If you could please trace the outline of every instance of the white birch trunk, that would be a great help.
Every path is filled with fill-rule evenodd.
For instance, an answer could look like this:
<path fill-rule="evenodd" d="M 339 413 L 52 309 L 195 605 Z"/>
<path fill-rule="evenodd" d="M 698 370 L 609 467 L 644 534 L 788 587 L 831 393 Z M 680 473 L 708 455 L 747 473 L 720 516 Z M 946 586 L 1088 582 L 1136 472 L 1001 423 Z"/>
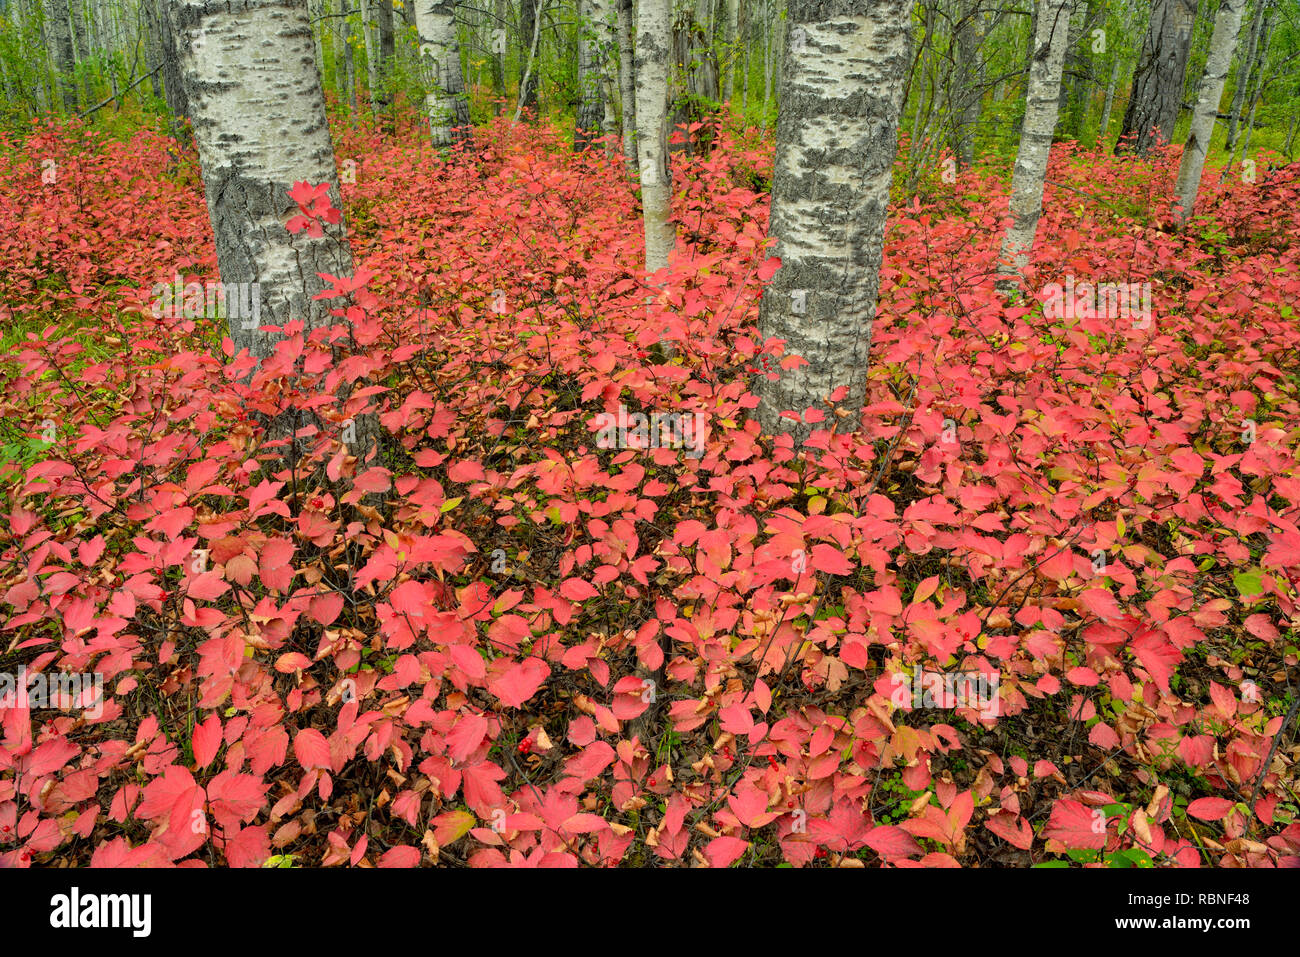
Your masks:
<path fill-rule="evenodd" d="M 317 274 L 350 275 L 352 264 L 342 223 L 320 239 L 289 232 L 285 224 L 298 210 L 288 191 L 295 183 L 328 184 L 331 203 L 342 208 L 338 180 L 305 0 L 229 0 L 219 5 L 201 0 L 174 0 L 171 7 L 217 252 L 222 283 L 258 283 L 261 326 L 304 320 L 308 328 L 334 323 L 329 302 L 312 298 L 328 286 Z M 237 351 L 247 349 L 258 359 L 268 356 L 281 335 L 257 328 L 243 318 L 231 317 L 229 332 Z"/>
<path fill-rule="evenodd" d="M 675 229 L 670 220 L 671 182 L 668 148 L 668 84 L 670 63 L 672 0 L 638 0 L 635 63 L 638 164 L 640 172 L 647 272 L 652 273 L 666 266 L 675 242 Z"/>
<path fill-rule="evenodd" d="M 842 387 L 848 391 L 834 402 L 849 411 L 839 430 L 856 430 L 865 396 L 869 350 L 878 294 L 886 218 L 905 79 L 912 0 L 790 0 L 789 35 L 777 132 L 770 232 L 777 238 L 775 253 L 782 263 L 762 297 L 759 322 L 760 338 L 784 340 L 786 355 L 797 355 L 808 363 L 797 368 L 780 368 L 777 363 L 757 380 L 758 418 L 766 432 L 791 431 L 799 438 L 833 423 L 812 426 L 781 417 L 783 410 L 802 414 L 811 406 L 827 412 L 826 399 Z"/>
<path fill-rule="evenodd" d="M 1244 12 L 1245 0 L 1220 0 L 1204 73 L 1199 86 L 1190 129 L 1183 153 L 1175 188 L 1175 200 L 1180 208 L 1178 215 L 1180 224 L 1186 224 L 1192 213 L 1219 106 Z"/>
<path fill-rule="evenodd" d="M 414 10 L 420 42 L 420 52 L 427 92 L 425 99 L 432 144 L 439 148 L 448 147 L 468 137 L 469 115 L 457 38 L 455 15 L 456 0 L 417 0 Z"/>
<path fill-rule="evenodd" d="M 1008 277 L 1001 285 L 1004 290 L 1014 287 L 1028 262 L 1041 213 L 1044 184 L 1053 135 L 1058 115 L 1060 83 L 1069 30 L 1070 0 L 1039 0 L 1037 26 L 1026 94 L 1026 107 L 1012 180 L 1010 204 L 1012 222 L 1002 245 L 1002 273 Z"/>

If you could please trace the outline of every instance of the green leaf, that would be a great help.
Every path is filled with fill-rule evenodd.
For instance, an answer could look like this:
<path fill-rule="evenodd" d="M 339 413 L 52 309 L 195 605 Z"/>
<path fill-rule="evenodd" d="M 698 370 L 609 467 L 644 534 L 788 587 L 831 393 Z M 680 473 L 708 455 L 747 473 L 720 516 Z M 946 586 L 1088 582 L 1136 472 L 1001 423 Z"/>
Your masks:
<path fill-rule="evenodd" d="M 1241 597 L 1249 597 L 1263 592 L 1263 572 L 1261 568 L 1256 567 L 1234 574 L 1233 579 L 1234 583 Z"/>

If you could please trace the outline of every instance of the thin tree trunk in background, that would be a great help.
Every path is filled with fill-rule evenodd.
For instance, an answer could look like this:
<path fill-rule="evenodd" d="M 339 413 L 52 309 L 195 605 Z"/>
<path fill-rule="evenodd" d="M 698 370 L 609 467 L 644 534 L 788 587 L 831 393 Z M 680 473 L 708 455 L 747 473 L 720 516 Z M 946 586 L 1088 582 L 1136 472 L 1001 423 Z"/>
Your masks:
<path fill-rule="evenodd" d="M 775 28 L 772 22 L 773 4 L 772 0 L 768 0 L 765 12 L 769 14 L 763 18 L 764 59 L 764 83 L 762 129 L 765 133 L 769 126 L 769 117 L 772 106 L 773 60 L 773 36 Z"/>
<path fill-rule="evenodd" d="M 729 104 L 734 100 L 735 80 L 741 58 L 740 39 L 738 30 L 739 10 L 739 0 L 725 0 L 725 13 L 726 17 L 725 32 L 726 55 L 725 66 L 725 80 L 723 94 L 724 101 Z"/>
<path fill-rule="evenodd" d="M 675 244 L 675 228 L 670 219 L 671 187 L 672 182 L 668 146 L 669 104 L 668 100 L 672 14 L 671 0 L 638 0 L 635 60 L 638 166 L 640 175 L 647 272 L 652 273 L 667 266 L 670 254 Z"/>
<path fill-rule="evenodd" d="M 1245 0 L 1220 0 L 1204 73 L 1198 89 L 1190 131 L 1184 149 L 1175 188 L 1175 200 L 1182 211 L 1177 214 L 1181 225 L 1185 225 L 1192 213 L 1224 86 L 1243 16 Z"/>
<path fill-rule="evenodd" d="M 1182 103 L 1186 69 L 1199 0 L 1154 0 L 1151 14 L 1116 150 L 1117 155 L 1131 150 L 1142 156 L 1155 146 L 1167 144 L 1171 138 Z"/>
<path fill-rule="evenodd" d="M 374 28 L 374 7 L 377 0 L 360 0 L 361 8 L 361 27 L 366 57 L 368 94 L 369 103 L 372 114 L 377 115 L 380 107 L 380 96 L 381 74 L 378 54 L 376 48 Z"/>
<path fill-rule="evenodd" d="M 80 85 L 81 94 L 87 108 L 93 104 L 95 100 L 90 54 L 88 30 L 82 0 L 71 0 L 69 8 L 74 46 L 74 62 Z"/>
<path fill-rule="evenodd" d="M 147 70 L 151 71 L 149 81 L 153 96 L 159 99 L 163 98 L 163 80 L 160 75 L 162 71 L 155 69 L 163 65 L 161 26 L 159 22 L 158 0 L 141 0 L 142 38 L 144 45 Z"/>
<path fill-rule="evenodd" d="M 1042 206 L 1044 183 L 1059 106 L 1059 89 L 1069 29 L 1069 0 L 1040 0 L 1034 53 L 1030 63 L 1025 113 L 1011 187 L 1010 208 L 1012 223 L 1003 241 L 1000 270 L 1005 277 L 999 285 L 1004 291 L 1015 287 L 1027 264 L 1035 239 Z"/>
<path fill-rule="evenodd" d="M 506 0 L 494 0 L 494 18 L 490 32 L 492 57 L 492 88 L 494 96 L 498 98 L 504 97 L 506 93 L 504 32 L 508 14 Z M 501 111 L 501 102 L 495 104 L 495 112 L 499 115 Z"/>
<path fill-rule="evenodd" d="M 577 76 L 579 100 L 575 116 L 574 149 L 580 151 L 600 137 L 604 114 L 604 90 L 602 60 L 605 9 L 602 0 L 580 0 L 579 5 Z"/>
<path fill-rule="evenodd" d="M 308 0 L 308 9 L 310 28 L 312 30 L 314 59 L 317 70 L 321 76 L 323 85 L 325 71 L 325 65 L 323 51 L 322 35 L 321 31 L 324 27 L 320 19 L 324 8 L 323 0 Z"/>
<path fill-rule="evenodd" d="M 419 36 L 419 49 L 426 88 L 425 105 L 429 123 L 431 140 L 433 147 L 444 148 L 465 140 L 469 134 L 469 115 L 456 28 L 456 0 L 415 0 L 414 12 Z"/>
<path fill-rule="evenodd" d="M 393 94 L 391 84 L 396 47 L 395 42 L 392 0 L 371 0 L 375 16 L 377 31 L 376 48 L 380 83 L 376 102 L 378 111 L 382 115 L 381 126 L 389 130 L 392 126 Z"/>
<path fill-rule="evenodd" d="M 180 122 L 190 118 L 188 96 L 180 64 L 180 53 L 171 16 L 169 14 L 169 5 L 172 0 L 145 0 L 155 4 L 159 25 L 162 50 L 162 76 L 167 105 L 172 118 L 172 130 L 174 135 L 178 131 Z"/>
<path fill-rule="evenodd" d="M 1100 118 L 1096 142 L 1099 147 L 1107 142 L 1107 134 L 1112 112 L 1113 104 L 1120 71 L 1120 56 L 1116 53 L 1113 57 L 1110 75 L 1106 91 L 1102 114 Z"/>
<path fill-rule="evenodd" d="M 782 264 L 761 297 L 759 338 L 784 340 L 785 354 L 801 356 L 808 364 L 790 370 L 774 366 L 756 380 L 759 422 L 766 432 L 792 431 L 801 440 L 815 427 L 783 417 L 783 410 L 802 414 L 811 406 L 826 412 L 825 400 L 841 389 L 833 401 L 849 412 L 839 430 L 856 431 L 865 397 L 870 345 L 879 285 L 885 225 L 908 56 L 912 0 L 790 0 L 788 11 L 791 35 L 800 37 L 785 50 L 786 73 L 777 127 L 770 233 L 778 240 L 774 252 Z"/>
<path fill-rule="evenodd" d="M 977 2 L 964 3 L 960 13 L 961 19 L 957 27 L 956 42 L 957 62 L 955 83 L 958 93 L 955 114 L 953 145 L 958 166 L 964 169 L 973 164 L 975 139 L 981 108 L 982 73 L 979 54 L 982 38 L 982 19 Z"/>
<path fill-rule="evenodd" d="M 357 98 L 355 64 L 355 57 L 353 45 L 353 34 L 351 21 L 349 17 L 342 17 L 340 23 L 343 41 L 343 59 L 350 116 L 354 123 L 357 112 Z M 350 4 L 350 0 L 340 0 L 340 4 L 346 10 Z"/>
<path fill-rule="evenodd" d="M 1270 4 L 1265 11 L 1260 42 L 1256 52 L 1255 63 L 1257 67 L 1253 70 L 1247 97 L 1250 107 L 1244 130 L 1244 135 L 1239 134 L 1239 151 L 1225 147 L 1229 157 L 1229 161 L 1224 168 L 1220 178 L 1222 182 L 1237 165 L 1239 158 L 1243 161 L 1248 152 L 1252 132 L 1254 127 L 1256 112 L 1266 82 L 1265 67 L 1274 27 L 1273 20 L 1275 8 Z"/>
<path fill-rule="evenodd" d="M 1241 113 L 1245 104 L 1247 89 L 1254 70 L 1255 59 L 1262 28 L 1265 11 L 1271 0 L 1256 0 L 1254 12 L 1245 50 L 1239 59 L 1237 74 L 1228 122 L 1225 150 L 1230 156 L 1236 145 Z"/>
<path fill-rule="evenodd" d="M 538 97 L 535 61 L 540 44 L 540 34 L 541 6 L 546 0 L 521 0 L 520 11 L 520 80 L 518 105 L 515 116 L 516 122 L 524 110 L 529 110 L 536 114 L 538 103 Z"/>
<path fill-rule="evenodd" d="M 74 113 L 77 109 L 77 96 L 73 75 L 75 59 L 68 0 L 46 0 L 45 15 L 46 28 L 56 77 L 57 92 L 65 111 Z"/>
<path fill-rule="evenodd" d="M 636 143 L 636 79 L 633 40 L 635 25 L 633 0 L 614 0 L 617 5 L 617 19 L 620 99 L 622 108 L 621 129 L 623 153 L 631 176 L 635 179 L 639 176 L 638 149 Z"/>

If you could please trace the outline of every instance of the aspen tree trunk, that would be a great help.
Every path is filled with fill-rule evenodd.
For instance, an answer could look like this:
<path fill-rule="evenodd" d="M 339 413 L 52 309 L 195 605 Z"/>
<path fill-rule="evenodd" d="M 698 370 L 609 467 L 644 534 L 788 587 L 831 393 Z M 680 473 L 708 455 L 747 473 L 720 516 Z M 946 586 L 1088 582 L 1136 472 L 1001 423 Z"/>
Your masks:
<path fill-rule="evenodd" d="M 379 60 L 374 37 L 374 7 L 376 0 L 360 0 L 361 8 L 361 26 L 366 57 L 369 102 L 372 113 L 377 114 L 380 106 L 380 94 L 381 76 Z"/>
<path fill-rule="evenodd" d="M 515 116 L 516 123 L 523 110 L 536 111 L 538 105 L 536 72 L 534 60 L 538 53 L 540 42 L 540 23 L 541 11 L 539 7 L 546 0 L 521 0 L 520 11 L 520 77 L 519 100 Z"/>
<path fill-rule="evenodd" d="M 320 20 L 323 10 L 323 0 L 308 0 L 309 27 L 313 35 L 315 64 L 318 72 L 321 76 L 323 81 L 325 70 L 323 52 L 322 33 L 323 25 Z"/>
<path fill-rule="evenodd" d="M 90 48 L 87 24 L 82 0 L 71 0 L 69 8 L 74 45 L 74 61 L 78 69 L 82 95 L 86 107 L 92 105 L 95 99 L 90 66 L 88 62 L 90 58 Z"/>
<path fill-rule="evenodd" d="M 1034 50 L 1030 64 L 1025 113 L 1011 187 L 1010 208 L 1013 221 L 1003 241 L 1001 271 L 1006 277 L 999 286 L 1005 291 L 1014 288 L 1029 259 L 1041 213 L 1045 177 L 1059 106 L 1059 89 L 1069 29 L 1070 0 L 1039 0 Z"/>
<path fill-rule="evenodd" d="M 394 101 L 390 84 L 396 50 L 395 42 L 392 0 L 371 0 L 372 8 L 375 14 L 377 33 L 376 51 L 379 80 L 376 103 L 378 112 L 382 114 L 381 126 L 386 129 L 391 128 L 393 119 L 389 112 Z"/>
<path fill-rule="evenodd" d="M 1199 0 L 1154 0 L 1151 14 L 1116 150 L 1119 154 L 1130 150 L 1145 155 L 1152 147 L 1169 143 L 1181 107 L 1186 69 Z"/>
<path fill-rule="evenodd" d="M 1265 9 L 1269 6 L 1270 0 L 1257 0 L 1248 36 L 1246 48 L 1239 60 L 1237 74 L 1228 122 L 1225 150 L 1230 156 L 1236 145 L 1241 114 L 1243 109 L 1249 81 L 1254 69 L 1256 53 L 1262 29 Z"/>
<path fill-rule="evenodd" d="M 772 103 L 773 63 L 773 37 L 775 30 L 775 26 L 772 22 L 772 18 L 775 14 L 773 0 L 767 0 L 763 28 L 764 52 L 764 81 L 762 130 L 766 132 L 769 125 L 769 115 Z"/>
<path fill-rule="evenodd" d="M 47 0 L 45 10 L 47 34 L 56 75 L 57 91 L 65 112 L 75 112 L 77 108 L 77 95 L 73 80 L 75 57 L 70 21 L 69 0 Z"/>
<path fill-rule="evenodd" d="M 503 41 L 505 25 L 507 18 L 507 9 L 506 0 L 494 0 L 494 17 L 490 31 L 492 56 L 491 66 L 492 72 L 492 89 L 495 97 L 505 97 L 505 46 Z M 498 115 L 502 109 L 499 101 L 495 106 L 495 111 Z"/>
<path fill-rule="evenodd" d="M 331 41 L 330 45 L 334 83 L 341 103 L 346 100 L 345 57 L 345 46 L 346 14 L 349 0 L 329 0 L 327 10 L 333 15 L 325 22 L 329 27 Z"/>
<path fill-rule="evenodd" d="M 954 151 L 958 165 L 962 168 L 968 168 L 973 163 L 975 135 L 981 109 L 981 73 L 979 51 L 982 39 L 982 18 L 976 2 L 964 3 L 960 10 L 961 20 L 958 25 L 956 37 L 958 94 L 954 128 Z"/>
<path fill-rule="evenodd" d="M 1264 14 L 1260 43 L 1256 52 L 1255 65 L 1246 99 L 1250 106 L 1244 129 L 1244 137 L 1239 126 L 1238 134 L 1240 138 L 1239 149 L 1224 147 L 1230 161 L 1224 166 L 1220 179 L 1222 183 L 1238 165 L 1238 156 L 1243 163 L 1248 152 L 1258 105 L 1268 78 L 1265 74 L 1265 68 L 1274 25 L 1272 21 L 1276 8 L 1270 4 Z"/>
<path fill-rule="evenodd" d="M 260 295 L 259 326 L 276 325 L 302 319 L 308 328 L 335 323 L 328 301 L 313 298 L 328 287 L 317 273 L 345 276 L 353 269 L 344 226 L 337 227 L 342 243 L 328 235 L 313 239 L 304 232 L 290 234 L 285 225 L 298 208 L 287 192 L 295 183 L 328 184 L 331 203 L 341 209 L 338 178 L 304 0 L 173 0 L 171 9 L 196 138 L 222 283 L 257 283 Z M 246 349 L 258 359 L 268 356 L 281 336 L 232 316 L 229 331 L 237 352 Z"/>
<path fill-rule="evenodd" d="M 636 81 L 633 39 L 635 27 L 634 0 L 613 0 L 617 5 L 617 19 L 620 97 L 622 110 L 621 123 L 623 153 L 631 176 L 635 179 L 639 176 L 638 151 L 636 141 Z"/>
<path fill-rule="evenodd" d="M 190 115 L 188 98 L 180 64 L 180 53 L 173 23 L 168 6 L 171 0 L 145 0 L 154 3 L 159 27 L 163 69 L 162 73 L 165 96 L 171 117 L 173 134 L 178 132 L 181 121 L 189 119 Z"/>
<path fill-rule="evenodd" d="M 1107 140 L 1107 133 L 1111 117 L 1120 68 L 1120 58 L 1116 53 L 1113 57 L 1111 70 L 1104 101 L 1103 109 L 1099 123 L 1097 138 L 1097 144 L 1102 146 Z"/>
<path fill-rule="evenodd" d="M 600 137 L 605 107 L 602 61 L 605 44 L 605 9 L 603 0 L 579 0 L 578 82 L 579 100 L 575 118 L 574 149 L 580 151 Z"/>
<path fill-rule="evenodd" d="M 739 0 L 725 0 L 725 14 L 726 20 L 725 29 L 726 57 L 725 80 L 723 99 L 728 105 L 732 102 L 735 92 L 735 80 L 741 56 L 740 39 L 738 31 L 739 9 Z"/>
<path fill-rule="evenodd" d="M 459 53 L 455 16 L 456 0 L 415 0 L 415 15 L 427 90 L 425 101 L 433 147 L 444 148 L 465 140 L 469 134 L 469 113 Z"/>
<path fill-rule="evenodd" d="M 668 145 L 669 106 L 668 101 L 672 12 L 671 0 L 638 0 L 635 59 L 638 166 L 640 174 L 647 272 L 652 273 L 667 266 L 670 254 L 675 244 L 675 228 L 670 220 L 671 184 Z"/>
<path fill-rule="evenodd" d="M 141 12 L 143 21 L 142 38 L 144 44 L 147 69 L 155 72 L 151 73 L 149 81 L 153 96 L 159 99 L 163 98 L 163 81 L 160 77 L 161 70 L 156 69 L 163 65 L 162 43 L 157 0 L 141 0 Z"/>
<path fill-rule="evenodd" d="M 1175 187 L 1175 201 L 1182 210 L 1178 213 L 1179 223 L 1185 225 L 1192 213 L 1227 74 L 1243 17 L 1245 0 L 1220 0 L 1204 73 L 1199 86 L 1189 135 L 1185 146 Z"/>
<path fill-rule="evenodd" d="M 797 355 L 808 363 L 797 368 L 772 367 L 756 381 L 759 421 L 766 432 L 792 431 L 798 439 L 834 423 L 812 426 L 781 417 L 783 410 L 802 415 L 809 406 L 826 411 L 825 401 L 841 387 L 848 392 L 832 401 L 849 411 L 838 431 L 856 431 L 865 397 L 869 352 L 879 287 L 884 233 L 906 71 L 912 0 L 789 0 L 790 42 L 786 51 L 782 97 L 777 127 L 770 228 L 781 265 L 761 298 L 759 338 L 784 340 L 786 356 Z"/>
<path fill-rule="evenodd" d="M 343 62 L 350 117 L 355 121 L 357 110 L 357 104 L 355 62 L 352 27 L 350 17 L 345 16 L 340 18 L 339 28 L 342 34 L 343 54 Z M 348 9 L 351 0 L 340 0 L 340 4 L 344 10 Z"/>

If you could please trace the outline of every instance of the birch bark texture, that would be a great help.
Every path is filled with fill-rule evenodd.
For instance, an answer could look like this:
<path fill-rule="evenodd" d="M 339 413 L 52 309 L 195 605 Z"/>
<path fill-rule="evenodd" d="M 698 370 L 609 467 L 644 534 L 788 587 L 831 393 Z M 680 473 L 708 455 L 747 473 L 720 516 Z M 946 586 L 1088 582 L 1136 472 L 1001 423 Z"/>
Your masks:
<path fill-rule="evenodd" d="M 609 46 L 608 27 L 604 0 L 579 0 L 578 79 L 579 101 L 575 117 L 574 150 L 581 151 L 601 136 L 605 110 L 604 94 L 605 90 L 604 75 L 605 56 Z"/>
<path fill-rule="evenodd" d="M 455 18 L 456 0 L 417 0 L 414 10 L 420 44 L 419 49 L 426 88 L 425 104 L 432 145 L 437 148 L 449 147 L 466 139 L 470 120 L 459 51 Z"/>
<path fill-rule="evenodd" d="M 1034 45 L 1026 94 L 1026 106 L 1011 187 L 1010 206 L 1012 221 L 1003 242 L 1001 253 L 1003 279 L 999 286 L 1004 292 L 1014 288 L 1028 263 L 1042 209 L 1043 192 L 1051 146 L 1059 111 L 1059 97 L 1063 66 L 1069 34 L 1071 5 L 1069 0 L 1039 0 Z"/>
<path fill-rule="evenodd" d="M 1118 155 L 1131 150 L 1142 156 L 1155 146 L 1166 144 L 1170 141 L 1182 102 L 1185 75 L 1199 0 L 1154 0 L 1150 18 L 1116 150 Z"/>
<path fill-rule="evenodd" d="M 258 322 L 231 315 L 228 329 L 237 353 L 245 348 L 258 360 L 269 356 L 281 335 L 261 328 L 303 319 L 308 329 L 334 323 L 329 301 L 313 299 L 328 286 L 317 274 L 350 275 L 353 267 L 342 222 L 335 237 L 312 238 L 305 232 L 291 234 L 285 226 L 298 208 L 287 192 L 295 183 L 328 184 L 331 203 L 341 209 L 339 185 L 305 0 L 172 0 L 169 11 L 176 34 L 222 282 L 258 284 Z"/>
<path fill-rule="evenodd" d="M 1205 68 L 1199 87 L 1188 138 L 1185 145 L 1175 186 L 1175 200 L 1179 208 L 1177 214 L 1180 225 L 1185 225 L 1192 214 L 1211 137 L 1244 13 L 1245 0 L 1220 0 Z"/>
<path fill-rule="evenodd" d="M 806 363 L 796 368 L 772 368 L 755 381 L 760 425 L 769 433 L 790 432 L 801 442 L 814 428 L 801 420 L 805 409 L 820 406 L 836 389 L 847 387 L 841 431 L 856 431 L 865 398 L 868 358 L 879 287 L 884 234 L 906 69 L 912 0 L 791 0 L 776 143 L 770 229 L 781 265 L 764 292 L 760 307 L 760 338 L 784 340 L 786 356 L 799 355 Z M 784 410 L 799 413 L 799 422 L 780 415 Z"/>
<path fill-rule="evenodd" d="M 623 152 L 632 179 L 638 178 L 638 150 L 636 142 L 636 86 L 633 39 L 635 32 L 634 0 L 612 0 L 616 3 L 619 64 L 619 82 L 621 110 L 621 133 Z"/>
<path fill-rule="evenodd" d="M 647 272 L 653 273 L 667 266 L 670 254 L 675 244 L 675 229 L 670 219 L 671 181 L 668 146 L 669 105 L 668 100 L 670 62 L 672 6 L 671 0 L 641 0 L 637 5 L 637 27 L 635 55 L 637 142 L 641 189 Z"/>

